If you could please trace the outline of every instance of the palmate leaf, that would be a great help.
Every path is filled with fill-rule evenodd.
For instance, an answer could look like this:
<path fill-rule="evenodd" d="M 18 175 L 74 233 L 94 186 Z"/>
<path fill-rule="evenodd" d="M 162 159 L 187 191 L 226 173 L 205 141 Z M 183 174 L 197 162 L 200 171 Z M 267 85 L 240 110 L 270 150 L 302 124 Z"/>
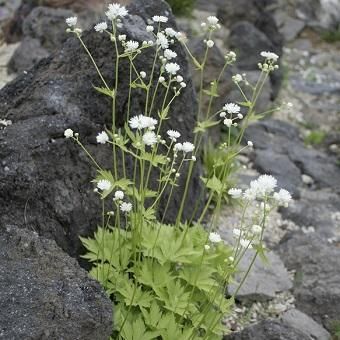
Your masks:
<path fill-rule="evenodd" d="M 121 334 L 120 334 L 124 340 L 150 340 L 155 339 L 161 334 L 160 331 L 148 331 L 143 320 L 141 315 L 138 315 L 137 319 L 131 320 L 127 319 L 123 327 Z"/>
<path fill-rule="evenodd" d="M 214 176 L 208 179 L 203 177 L 201 177 L 201 179 L 205 184 L 207 188 L 211 190 L 216 192 L 216 193 L 220 194 L 222 193 L 223 185 L 220 179 L 218 179 L 214 174 Z"/>
<path fill-rule="evenodd" d="M 158 328 L 157 327 L 162 317 L 162 313 L 160 308 L 157 302 L 154 300 L 152 302 L 149 310 L 145 308 L 142 307 L 141 309 L 145 323 L 146 325 L 152 329 Z"/>
<path fill-rule="evenodd" d="M 206 267 L 204 271 L 201 270 L 201 268 L 193 267 L 187 267 L 189 266 L 182 268 L 179 273 L 179 277 L 183 279 L 185 281 L 192 286 L 197 288 L 198 289 L 208 292 L 210 292 L 212 288 L 214 288 L 218 287 L 218 283 L 211 277 L 215 270 L 214 268 L 210 268 Z"/>
<path fill-rule="evenodd" d="M 175 340 L 173 339 L 182 340 L 188 340 L 192 337 L 191 336 L 195 330 L 194 329 L 187 326 L 185 328 L 179 327 L 178 323 L 176 321 L 174 314 L 170 313 L 165 313 L 159 323 L 158 328 L 162 330 L 161 331 L 162 340 Z"/>

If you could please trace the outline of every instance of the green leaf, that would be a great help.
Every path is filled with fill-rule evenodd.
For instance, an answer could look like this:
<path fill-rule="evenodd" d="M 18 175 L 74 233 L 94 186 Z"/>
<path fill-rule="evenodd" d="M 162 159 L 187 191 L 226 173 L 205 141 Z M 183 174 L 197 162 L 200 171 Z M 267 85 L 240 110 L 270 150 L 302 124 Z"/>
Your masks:
<path fill-rule="evenodd" d="M 219 121 L 205 120 L 207 121 L 198 122 L 198 125 L 195 127 L 194 132 L 195 133 L 201 132 L 205 132 L 205 130 L 211 127 L 215 126 L 219 124 Z"/>
<path fill-rule="evenodd" d="M 116 97 L 115 96 L 115 92 L 113 88 L 113 90 L 108 89 L 105 87 L 99 87 L 93 86 L 95 90 L 102 94 L 103 94 L 112 98 Z"/>
<path fill-rule="evenodd" d="M 142 288 L 139 286 L 135 286 L 132 281 L 130 281 L 126 280 L 119 283 L 117 287 L 117 292 L 121 294 L 126 305 L 127 306 L 133 306 L 150 307 L 151 302 L 154 298 L 151 294 L 150 292 L 142 291 Z"/>
<path fill-rule="evenodd" d="M 211 190 L 216 192 L 216 193 L 220 194 L 222 193 L 223 185 L 220 179 L 218 179 L 214 174 L 214 176 L 208 179 L 203 177 L 201 177 L 201 179 L 205 184 L 207 188 Z"/>
<path fill-rule="evenodd" d="M 252 102 L 250 101 L 246 101 L 242 102 L 237 102 L 238 104 L 244 107 L 251 107 L 252 106 Z"/>

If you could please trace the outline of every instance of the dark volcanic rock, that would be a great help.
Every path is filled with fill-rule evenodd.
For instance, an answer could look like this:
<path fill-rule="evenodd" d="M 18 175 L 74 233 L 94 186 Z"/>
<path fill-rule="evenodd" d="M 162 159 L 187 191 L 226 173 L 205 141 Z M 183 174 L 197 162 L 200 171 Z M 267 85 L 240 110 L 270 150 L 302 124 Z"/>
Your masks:
<path fill-rule="evenodd" d="M 75 37 L 71 37 L 60 51 L 51 57 L 42 61 L 33 69 L 5 87 L 0 93 L 0 110 L 5 118 L 12 120 L 13 124 L 0 132 L 0 203 L 1 209 L 0 222 L 3 226 L 14 221 L 56 241 L 58 245 L 71 255 L 79 254 L 80 248 L 79 235 L 89 235 L 95 230 L 99 221 L 100 203 L 90 182 L 95 174 L 95 170 L 80 148 L 62 137 L 65 128 L 71 128 L 80 134 L 80 138 L 88 149 L 93 153 L 104 168 L 111 168 L 112 164 L 110 146 L 98 146 L 95 141 L 96 134 L 110 125 L 112 115 L 111 102 L 108 98 L 96 92 L 92 86 L 102 86 L 99 78 L 87 55 Z M 184 51 L 179 45 L 176 50 L 178 55 L 177 61 L 181 66 L 181 73 L 188 84 L 181 96 L 177 97 L 170 111 L 171 119 L 164 125 L 164 129 L 172 127 L 182 131 L 183 140 L 193 141 L 192 131 L 195 125 L 196 104 L 194 92 Z M 132 16 L 125 21 L 123 31 L 131 39 L 141 41 L 151 39 L 151 35 L 145 31 L 146 17 L 155 14 L 164 15 L 171 13 L 169 7 L 162 1 L 137 0 L 130 10 L 131 13 L 141 13 L 144 17 Z M 114 54 L 111 41 L 107 36 L 92 31 L 83 35 L 84 40 L 110 86 L 114 83 Z M 123 127 L 126 118 L 128 95 L 129 64 L 123 60 L 119 70 L 119 84 L 116 121 L 117 127 Z M 188 206 L 193 207 L 200 194 L 201 186 L 199 178 L 200 164 L 198 161 L 189 192 Z M 152 68 L 154 50 L 151 48 L 135 59 L 136 68 L 147 72 Z M 137 89 L 133 93 L 131 107 L 131 115 L 144 113 L 144 93 Z M 178 191 L 183 190 L 185 177 L 183 172 L 180 188 L 173 197 L 168 215 L 170 219 L 177 215 L 180 196 Z M 153 116 L 157 115 L 157 109 L 160 105 L 161 96 L 157 96 Z M 174 17 L 170 16 L 169 25 L 174 25 Z M 190 209 L 185 210 L 191 215 Z"/>
<path fill-rule="evenodd" d="M 61 340 L 78 340 L 108 339 L 112 331 L 112 303 L 100 287 L 98 283 L 88 277 L 87 273 L 79 267 L 76 261 L 63 252 L 54 242 L 40 237 L 34 232 L 27 230 L 22 230 L 13 226 L 7 228 L 2 225 L 0 240 L 0 337 L 7 340 L 24 339 Z"/>
<path fill-rule="evenodd" d="M 290 235 L 282 241 L 278 248 L 279 251 L 282 255 L 282 259 L 289 270 L 296 270 L 293 294 L 296 299 L 296 304 L 297 308 L 313 318 L 313 319 L 322 324 L 329 330 L 333 321 L 339 321 L 340 309 L 340 249 L 334 245 L 330 244 L 315 233 L 303 234 L 297 234 L 295 233 Z"/>
<path fill-rule="evenodd" d="M 265 320 L 254 325 L 250 326 L 239 332 L 227 335 L 222 339 L 227 340 L 251 340 L 249 339 L 258 340 L 266 339 L 275 340 L 310 340 L 310 337 L 297 329 L 278 321 L 274 320 Z"/>

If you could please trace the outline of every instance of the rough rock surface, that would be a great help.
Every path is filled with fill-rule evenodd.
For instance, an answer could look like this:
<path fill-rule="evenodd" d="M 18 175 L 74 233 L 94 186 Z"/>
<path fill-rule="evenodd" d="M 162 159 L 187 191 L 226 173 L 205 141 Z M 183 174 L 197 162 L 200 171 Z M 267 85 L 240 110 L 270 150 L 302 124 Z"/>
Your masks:
<path fill-rule="evenodd" d="M 299 136 L 298 129 L 286 122 L 272 119 L 269 119 L 255 124 L 249 127 L 245 135 L 247 140 L 253 140 L 255 147 L 255 151 L 253 157 L 254 165 L 256 169 L 263 173 L 269 173 L 275 176 L 278 180 L 279 186 L 284 187 L 292 192 L 295 197 L 299 197 L 299 187 L 303 184 L 302 179 L 302 175 L 307 175 L 311 177 L 315 183 L 316 188 L 331 188 L 338 193 L 340 189 L 340 172 L 335 158 L 320 151 L 305 147 Z M 285 169 L 284 173 L 281 169 Z"/>
<path fill-rule="evenodd" d="M 0 240 L 0 338 L 9 339 L 76 340 L 108 339 L 112 331 L 112 303 L 102 290 L 98 283 L 88 277 L 87 273 L 79 267 L 78 263 L 66 254 L 52 241 L 39 237 L 35 232 L 20 229 L 14 226 L 6 227 L 2 225 Z"/>
<path fill-rule="evenodd" d="M 284 323 L 308 335 L 311 339 L 324 340 L 330 340 L 331 336 L 330 336 L 329 332 L 307 315 L 296 309 L 291 309 L 284 313 L 281 318 Z"/>
<path fill-rule="evenodd" d="M 81 149 L 63 137 L 64 130 L 69 127 L 78 132 L 83 143 L 93 153 L 104 168 L 112 168 L 110 146 L 98 146 L 95 141 L 95 135 L 111 123 L 112 112 L 110 100 L 94 90 L 93 85 L 102 86 L 99 78 L 87 55 L 75 37 L 71 37 L 60 51 L 49 58 L 42 61 L 28 73 L 20 76 L 0 92 L 0 109 L 4 118 L 12 120 L 13 124 L 0 131 L 0 204 L 2 208 L 0 219 L 1 226 L 15 221 L 19 224 L 35 230 L 40 234 L 53 239 L 67 252 L 72 255 L 80 254 L 79 235 L 88 235 L 95 230 L 99 221 L 100 201 L 94 192 L 90 181 L 95 174 L 94 169 Z M 195 96 L 184 51 L 179 45 L 176 51 L 178 55 L 177 61 L 181 66 L 181 72 L 188 86 L 175 101 L 170 113 L 173 118 L 165 125 L 164 129 L 172 127 L 180 130 L 184 140 L 192 141 L 192 132 L 195 122 L 196 107 Z M 175 26 L 174 19 L 167 4 L 162 1 L 136 0 L 129 10 L 142 16 L 133 15 L 124 22 L 124 31 L 130 39 L 141 41 L 151 39 L 151 35 L 145 32 L 146 20 L 156 13 L 160 15 L 170 15 L 168 26 Z M 106 36 L 92 32 L 84 34 L 83 38 L 93 55 L 109 84 L 113 85 L 113 51 L 111 42 Z M 120 89 L 117 101 L 117 126 L 122 127 L 125 121 L 126 108 L 128 95 L 128 64 L 123 62 L 120 69 Z M 201 186 L 199 178 L 200 164 L 198 161 L 189 192 L 187 206 L 193 206 L 200 195 Z M 148 72 L 152 67 L 153 51 L 150 49 L 136 59 L 135 64 L 138 69 Z M 144 95 L 137 90 L 133 94 L 131 115 L 140 114 L 144 109 Z M 180 196 L 175 193 L 169 212 L 169 218 L 176 216 Z M 157 97 L 155 108 L 159 107 L 159 100 Z M 185 210 L 191 215 L 190 209 Z M 182 181 L 186 180 L 183 174 Z"/>
<path fill-rule="evenodd" d="M 242 301 L 263 301 L 275 298 L 276 293 L 289 290 L 293 285 L 288 273 L 284 265 L 279 256 L 272 252 L 268 252 L 266 255 L 268 263 L 264 262 L 259 258 L 256 259 L 251 271 L 249 275 L 236 296 L 236 299 Z M 236 282 L 240 282 L 248 268 L 254 256 L 254 251 L 248 251 L 239 264 L 238 269 L 241 273 L 235 277 Z M 229 286 L 229 293 L 233 294 L 238 287 L 238 283 L 233 284 Z"/>
<path fill-rule="evenodd" d="M 340 265 L 340 250 L 335 245 L 331 245 L 315 233 L 303 234 L 298 234 L 294 233 L 283 240 L 278 249 L 287 268 L 296 271 L 293 292 L 296 299 L 296 304 L 297 308 L 313 318 L 316 321 L 321 323 L 329 330 L 333 321 L 338 321 L 340 313 L 340 275 L 339 271 Z"/>
<path fill-rule="evenodd" d="M 245 340 L 254 339 L 258 340 L 262 339 L 279 340 L 310 340 L 310 337 L 306 334 L 297 329 L 275 320 L 265 320 L 253 325 L 248 327 L 241 331 L 242 332 L 233 333 L 224 337 L 224 340 Z"/>

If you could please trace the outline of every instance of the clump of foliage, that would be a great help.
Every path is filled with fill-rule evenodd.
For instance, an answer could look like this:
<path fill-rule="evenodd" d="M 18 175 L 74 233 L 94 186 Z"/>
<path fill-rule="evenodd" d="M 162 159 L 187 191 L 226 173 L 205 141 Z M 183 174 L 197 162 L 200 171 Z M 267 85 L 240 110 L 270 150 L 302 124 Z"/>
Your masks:
<path fill-rule="evenodd" d="M 329 43 L 335 43 L 340 41 L 340 25 L 337 29 L 326 31 L 321 33 L 321 38 L 325 41 Z"/>
<path fill-rule="evenodd" d="M 93 266 L 90 275 L 101 283 L 111 297 L 114 305 L 115 317 L 112 338 L 125 340 L 172 339 L 219 339 L 227 331 L 222 324 L 223 317 L 228 313 L 235 296 L 245 280 L 258 254 L 263 258 L 265 251 L 263 239 L 267 218 L 271 210 L 280 205 L 286 206 L 292 197 L 283 188 L 276 193 L 277 181 L 272 176 L 264 175 L 253 181 L 248 189 L 230 188 L 230 180 L 237 157 L 243 149 L 252 147 L 253 143 L 242 144 L 244 133 L 248 125 L 264 115 L 255 112 L 256 103 L 269 74 L 278 68 L 276 53 L 261 52 L 260 75 L 256 84 L 250 84 L 242 74 L 233 75 L 233 82 L 245 100 L 239 103 L 226 103 L 218 112 L 212 112 L 213 102 L 219 95 L 218 87 L 226 68 L 235 62 L 236 54 L 230 50 L 225 56 L 225 63 L 218 78 L 210 84 L 210 88 L 204 88 L 204 78 L 210 50 L 214 45 L 213 34 L 220 26 L 216 17 L 210 16 L 201 26 L 206 50 L 204 60 L 199 62 L 190 51 L 184 34 L 166 26 L 169 18 L 156 14 L 145 28 L 150 40 L 141 42 L 131 40 L 119 31 L 128 12 L 124 6 L 112 3 L 105 14 L 109 21 L 96 24 L 95 30 L 110 39 L 115 55 L 114 67 L 115 81 L 113 86 L 105 77 L 82 39 L 82 31 L 77 26 L 77 17 L 66 18 L 68 29 L 79 40 L 98 74 L 98 83 L 93 89 L 112 101 L 112 126 L 98 133 L 96 139 L 99 147 L 107 147 L 108 155 L 112 154 L 113 164 L 111 169 L 104 169 L 81 141 L 81 136 L 69 127 L 64 131 L 64 136 L 79 145 L 97 170 L 97 175 L 92 181 L 95 187 L 94 192 L 102 202 L 101 223 L 93 238 L 81 238 L 87 252 L 84 256 Z M 181 140 L 181 131 L 173 130 L 164 131 L 163 124 L 171 119 L 170 109 L 176 98 L 182 94 L 187 86 L 184 78 L 180 73 L 181 66 L 175 62 L 177 54 L 171 47 L 177 43 L 182 43 L 201 78 L 196 126 L 193 130 L 193 141 Z M 226 137 L 215 146 L 220 151 L 210 154 L 215 158 L 207 160 L 209 167 L 201 179 L 207 195 L 203 209 L 187 206 L 187 197 L 195 165 L 200 158 L 206 135 L 210 128 L 218 125 L 227 127 Z M 238 203 L 246 217 L 246 209 L 251 208 L 254 213 L 250 220 L 242 219 L 239 226 L 233 230 L 235 239 L 232 245 L 225 245 L 218 231 L 221 204 L 227 195 Z M 129 80 L 127 118 L 124 129 L 116 128 L 116 117 L 117 97 L 120 91 L 120 64 L 123 60 L 130 65 L 129 74 L 124 74 Z M 226 297 L 225 293 L 242 258 L 250 248 L 254 249 L 253 260 L 232 296 Z M 172 225 L 164 225 L 165 217 L 174 193 L 178 189 L 180 176 L 185 178 L 176 218 Z M 131 100 L 135 90 L 145 94 L 145 107 L 143 112 L 131 117 Z M 145 49 L 153 49 L 153 64 L 150 70 L 138 69 L 136 60 Z M 161 96 L 163 104 L 155 108 L 155 98 Z M 183 211 L 189 210 L 188 218 L 183 222 Z M 209 224 L 201 226 L 210 211 Z M 247 96 L 244 87 L 250 87 L 251 96 Z M 132 171 L 128 171 L 126 158 L 132 166 Z M 156 176 L 155 183 L 151 183 L 152 176 Z M 161 211 L 160 202 L 165 203 Z"/>
<path fill-rule="evenodd" d="M 304 139 L 304 141 L 306 145 L 318 145 L 322 144 L 326 136 L 326 132 L 321 130 L 312 130 Z"/>
<path fill-rule="evenodd" d="M 172 9 L 175 15 L 190 15 L 192 12 L 194 8 L 196 1 L 197 0 L 165 0 L 168 2 Z"/>

